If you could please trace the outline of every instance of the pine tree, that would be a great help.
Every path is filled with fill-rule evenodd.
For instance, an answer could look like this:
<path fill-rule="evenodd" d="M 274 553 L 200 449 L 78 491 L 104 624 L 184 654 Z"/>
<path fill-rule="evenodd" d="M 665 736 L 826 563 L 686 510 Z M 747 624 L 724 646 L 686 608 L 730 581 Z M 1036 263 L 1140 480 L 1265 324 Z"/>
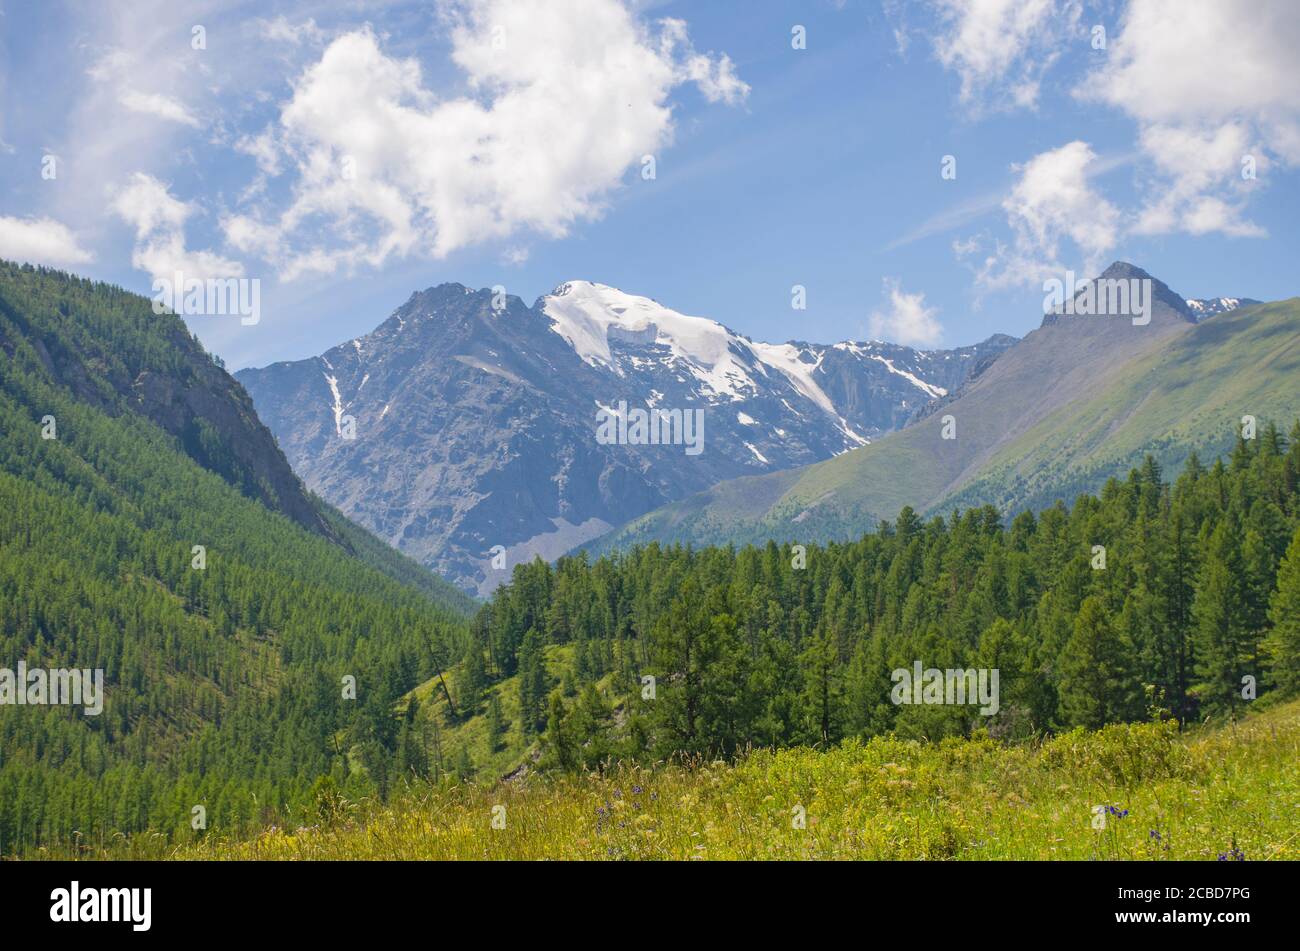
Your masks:
<path fill-rule="evenodd" d="M 486 666 L 482 649 L 475 643 L 471 643 L 456 673 L 456 690 L 458 711 L 463 718 L 469 719 L 477 713 L 482 701 L 483 692 L 487 684 Z"/>
<path fill-rule="evenodd" d="M 488 704 L 487 718 L 489 751 L 495 752 L 500 748 L 505 732 L 505 723 L 500 698 L 497 692 L 493 691 L 489 697 Z"/>
<path fill-rule="evenodd" d="M 570 734 L 569 723 L 563 700 L 559 691 L 553 691 L 550 696 L 548 713 L 543 740 L 544 751 L 543 762 L 545 766 L 565 771 L 573 771 L 577 765 L 576 745 Z"/>
<path fill-rule="evenodd" d="M 1271 683 L 1288 696 L 1300 692 L 1300 530 L 1297 530 L 1278 571 L 1276 588 L 1271 596 L 1270 613 L 1273 629 L 1265 644 Z"/>
<path fill-rule="evenodd" d="M 1140 710 L 1140 689 L 1127 664 L 1127 647 L 1115 630 L 1101 600 L 1090 596 L 1083 601 L 1075 621 L 1074 631 L 1061 656 L 1060 708 L 1063 721 L 1068 725 L 1096 729 L 1108 723 L 1132 719 Z"/>
<path fill-rule="evenodd" d="M 537 629 L 530 627 L 523 637 L 519 651 L 518 668 L 521 728 L 526 735 L 536 734 L 544 725 L 546 698 L 548 690 L 548 677 L 546 669 L 543 638 Z"/>
<path fill-rule="evenodd" d="M 462 744 L 458 752 L 454 770 L 454 772 L 457 782 L 462 783 L 467 782 L 474 777 L 475 767 L 468 746 Z"/>
<path fill-rule="evenodd" d="M 1243 673 L 1246 636 L 1243 620 L 1242 564 L 1239 539 L 1229 520 L 1224 520 L 1210 535 L 1193 605 L 1196 645 L 1196 672 L 1199 680 L 1195 688 L 1205 710 L 1213 714 L 1229 712 L 1241 702 L 1240 690 Z"/>
<path fill-rule="evenodd" d="M 841 689 L 835 641 L 830 633 L 824 629 L 813 637 L 800 659 L 804 677 L 803 703 L 810 723 L 809 740 L 827 746 L 840 735 L 840 713 Z"/>

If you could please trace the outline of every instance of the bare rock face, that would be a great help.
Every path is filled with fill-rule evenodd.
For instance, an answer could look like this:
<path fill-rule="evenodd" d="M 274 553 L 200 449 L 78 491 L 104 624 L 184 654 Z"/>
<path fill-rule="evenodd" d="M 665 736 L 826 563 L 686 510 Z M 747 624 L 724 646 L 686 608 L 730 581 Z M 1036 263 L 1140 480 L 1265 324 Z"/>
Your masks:
<path fill-rule="evenodd" d="M 555 557 L 659 506 L 727 479 L 806 465 L 852 449 L 902 425 L 916 409 L 960 386 L 974 367 L 1015 343 L 1003 335 L 961 350 L 926 352 L 875 341 L 829 345 L 757 343 L 720 325 L 602 285 L 574 280 L 527 307 L 521 300 L 449 283 L 417 293 L 370 334 L 332 348 L 319 356 L 237 373 L 292 465 L 310 487 L 361 524 L 466 589 L 487 593 L 521 560 Z M 687 413 L 703 424 L 695 443 L 638 444 L 636 438 L 606 440 L 597 433 L 611 411 L 631 421 L 637 410 Z"/>

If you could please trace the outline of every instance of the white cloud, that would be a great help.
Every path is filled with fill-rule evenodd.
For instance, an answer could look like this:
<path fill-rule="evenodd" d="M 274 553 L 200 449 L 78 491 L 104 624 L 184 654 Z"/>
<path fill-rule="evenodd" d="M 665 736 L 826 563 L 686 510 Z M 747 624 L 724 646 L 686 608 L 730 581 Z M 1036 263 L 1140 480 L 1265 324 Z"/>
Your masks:
<path fill-rule="evenodd" d="M 666 59 L 673 60 L 679 47 L 685 52 L 677 71 L 678 81 L 695 83 L 709 102 L 723 102 L 729 105 L 735 105 L 744 101 L 751 88 L 736 75 L 733 63 L 727 55 L 702 54 L 695 52 L 688 38 L 687 24 L 681 19 L 667 18 L 661 21 L 661 52 Z"/>
<path fill-rule="evenodd" d="M 1261 228 L 1244 219 L 1244 205 L 1256 183 L 1242 180 L 1242 157 L 1252 155 L 1261 178 L 1273 161 L 1290 166 L 1300 162 L 1300 30 L 1294 0 L 1217 0 L 1211 3 L 1188 3 L 1183 0 L 1131 0 L 1111 45 L 1107 64 L 1092 73 L 1077 92 L 1080 98 L 1117 106 L 1139 123 L 1139 144 L 1156 171 L 1137 230 L 1146 233 L 1188 232 L 1198 234 L 1214 231 L 1236 236 L 1264 234 Z"/>
<path fill-rule="evenodd" d="M 310 18 L 300 23 L 294 23 L 282 15 L 270 20 L 260 20 L 255 22 L 267 39 L 297 45 L 304 43 L 317 44 L 323 41 L 325 34 L 317 25 L 314 19 Z"/>
<path fill-rule="evenodd" d="M 1100 98 L 1122 107 L 1141 120 L 1154 123 L 1227 119 L 1242 114 L 1291 120 L 1300 105 L 1300 63 L 1294 54 L 1300 39 L 1300 23 L 1292 0 L 1217 0 L 1211 3 L 1188 3 L 1183 0 L 1130 0 L 1118 34 L 1110 43 L 1109 64 L 1090 78 L 1092 89 Z"/>
<path fill-rule="evenodd" d="M 79 245 L 74 234 L 63 224 L 50 218 L 21 218 L 0 216 L 0 258 L 21 262 L 61 267 L 66 267 L 89 262 L 93 256 Z"/>
<path fill-rule="evenodd" d="M 618 0 L 456 0 L 445 9 L 451 29 L 453 62 L 464 72 L 470 96 L 440 97 L 426 86 L 417 61 L 387 56 L 369 27 L 338 36 L 296 82 L 273 137 L 243 143 L 266 170 L 279 160 L 296 171 L 292 199 L 280 213 L 264 207 L 224 219 L 228 240 L 246 249 L 257 247 L 278 264 L 284 279 L 421 252 L 440 257 L 461 247 L 529 232 L 555 238 L 567 234 L 576 222 L 598 218 L 628 169 L 672 141 L 673 123 L 669 94 L 683 83 L 694 83 L 709 101 L 740 103 L 748 92 L 728 57 L 700 54 L 692 48 L 681 20 L 663 21 L 656 37 Z M 301 247 L 305 233 L 327 236 Z"/>
<path fill-rule="evenodd" d="M 268 128 L 256 136 L 246 135 L 235 141 L 235 150 L 254 158 L 260 171 L 267 175 L 274 176 L 280 174 L 280 153 L 275 141 L 273 129 Z"/>
<path fill-rule="evenodd" d="M 134 227 L 136 234 L 136 242 L 132 256 L 132 265 L 156 278 L 170 278 L 179 270 L 188 279 L 197 279 L 241 277 L 245 271 L 242 264 L 209 251 L 195 251 L 186 248 L 183 226 L 194 210 L 191 206 L 174 198 L 164 183 L 144 173 L 136 173 L 128 185 L 117 191 L 111 200 L 111 208 L 116 215 Z"/>
<path fill-rule="evenodd" d="M 166 95 L 157 93 L 145 93 L 128 89 L 122 91 L 119 97 L 121 104 L 132 111 L 197 128 L 200 123 L 179 100 Z"/>
<path fill-rule="evenodd" d="M 1042 76 L 1057 58 L 1061 40 L 1077 30 L 1081 9 L 1077 0 L 937 0 L 939 30 L 933 38 L 936 56 L 945 68 L 956 71 L 961 81 L 960 100 L 977 109 L 996 100 L 999 104 L 1028 108 L 1037 104 Z"/>
<path fill-rule="evenodd" d="M 869 318 L 869 331 L 872 337 L 911 346 L 925 346 L 937 344 L 942 336 L 943 328 L 936 318 L 937 308 L 925 307 L 924 294 L 920 292 L 909 294 L 903 291 L 897 279 L 885 278 L 884 289 L 888 297 L 888 310 L 874 311 Z"/>
<path fill-rule="evenodd" d="M 1021 176 L 1002 204 L 1013 236 L 1011 246 L 999 243 L 996 252 L 985 259 L 976 280 L 985 290 L 1037 283 L 1048 273 L 1066 269 L 1061 262 L 1063 241 L 1070 241 L 1085 273 L 1097 273 L 1103 256 L 1113 249 L 1119 237 L 1121 219 L 1118 209 L 1092 188 L 1089 179 L 1099 169 L 1096 155 L 1088 144 L 1078 140 L 1042 154 L 1015 168 Z"/>
<path fill-rule="evenodd" d="M 1243 219 L 1243 205 L 1248 192 L 1240 176 L 1242 155 L 1258 152 L 1260 172 L 1268 166 L 1267 155 L 1250 144 L 1250 131 L 1245 124 L 1229 121 L 1215 128 L 1196 128 L 1159 124 L 1142 129 L 1139 139 L 1142 150 L 1156 168 L 1160 181 L 1148 190 L 1154 195 L 1147 201 L 1134 231 L 1151 235 L 1183 230 L 1197 235 L 1217 231 L 1233 236 L 1263 236 L 1263 229 Z"/>

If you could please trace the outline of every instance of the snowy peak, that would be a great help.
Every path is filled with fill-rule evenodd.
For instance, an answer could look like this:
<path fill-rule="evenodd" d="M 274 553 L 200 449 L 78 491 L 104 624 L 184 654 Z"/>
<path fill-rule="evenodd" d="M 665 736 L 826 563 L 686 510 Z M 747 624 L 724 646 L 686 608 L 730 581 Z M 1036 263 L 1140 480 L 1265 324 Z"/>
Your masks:
<path fill-rule="evenodd" d="M 1260 301 L 1248 298 L 1219 297 L 1206 299 L 1187 299 L 1186 304 L 1198 321 L 1203 320 L 1217 314 L 1260 303 Z"/>
<path fill-rule="evenodd" d="M 882 399 L 851 399 L 847 409 L 832 384 L 848 362 L 860 372 L 864 366 L 880 368 L 902 388 L 891 401 L 907 413 L 929 400 L 945 397 L 952 382 L 965 375 L 960 365 L 971 357 L 961 351 L 918 351 L 879 341 L 838 343 L 830 346 L 793 342 L 776 344 L 752 341 L 711 319 L 683 314 L 653 300 L 591 281 L 568 281 L 538 302 L 552 329 L 590 366 L 611 370 L 622 379 L 637 378 L 654 369 L 671 376 L 686 373 L 698 386 L 697 396 L 712 401 L 744 401 L 772 393 L 801 407 L 798 412 L 814 408 L 830 417 L 849 446 L 867 441 L 862 432 L 873 434 L 892 427 L 860 418 L 851 422 L 852 409 L 878 411 Z M 1006 348 L 999 340 L 981 348 L 998 350 Z"/>
<path fill-rule="evenodd" d="M 614 287 L 587 281 L 569 281 L 539 303 L 551 323 L 551 329 L 567 341 L 587 364 L 609 367 L 622 377 L 626 372 L 625 361 L 620 361 L 614 350 L 637 346 L 652 346 L 660 350 L 660 360 L 667 363 L 679 361 L 717 396 L 739 400 L 751 394 L 756 386 L 734 351 L 741 338 L 714 320 L 679 313 L 645 297 L 628 294 Z"/>

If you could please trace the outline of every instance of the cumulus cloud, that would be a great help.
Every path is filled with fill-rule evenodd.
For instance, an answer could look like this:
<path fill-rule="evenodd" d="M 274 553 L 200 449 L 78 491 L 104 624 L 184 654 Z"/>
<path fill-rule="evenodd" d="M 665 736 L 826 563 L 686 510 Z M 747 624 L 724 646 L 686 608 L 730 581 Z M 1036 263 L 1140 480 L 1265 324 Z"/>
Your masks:
<path fill-rule="evenodd" d="M 1081 8 L 1077 0 L 936 0 L 940 27 L 932 39 L 937 57 L 944 67 L 956 72 L 961 82 L 960 99 L 977 110 L 996 98 L 1000 104 L 1031 108 L 1037 103 L 1042 77 L 1056 59 L 1061 41 L 1077 29 Z"/>
<path fill-rule="evenodd" d="M 184 224 L 194 211 L 192 206 L 173 197 L 164 183 L 144 173 L 136 173 L 127 185 L 113 195 L 110 207 L 116 215 L 135 228 L 136 242 L 132 256 L 132 265 L 156 278 L 171 278 L 178 270 L 188 279 L 199 279 L 240 277 L 245 272 L 242 264 L 206 250 L 192 250 L 185 247 Z"/>
<path fill-rule="evenodd" d="M 1263 230 L 1246 219 L 1243 206 L 1257 182 L 1242 178 L 1243 159 L 1250 156 L 1260 177 L 1274 162 L 1290 166 L 1300 162 L 1300 56 L 1300 23 L 1293 0 L 1218 0 L 1212 3 L 1188 3 L 1181 0 L 1130 0 L 1110 49 L 1108 63 L 1094 71 L 1076 92 L 1081 99 L 1109 103 L 1130 115 L 1139 124 L 1139 144 L 1155 171 L 1146 189 L 1151 195 L 1135 229 L 1143 233 L 1189 232 L 1197 235 L 1214 231 L 1236 236 L 1263 235 Z"/>
<path fill-rule="evenodd" d="M 944 329 L 936 318 L 938 309 L 925 306 L 924 294 L 920 292 L 910 294 L 903 291 L 898 279 L 886 278 L 884 282 L 884 291 L 888 299 L 888 309 L 874 311 L 869 318 L 869 331 L 872 337 L 910 346 L 927 346 L 939 343 Z"/>
<path fill-rule="evenodd" d="M 977 275 L 977 283 L 987 290 L 1037 283 L 1048 273 L 1063 271 L 1063 243 L 1069 242 L 1085 273 L 1095 273 L 1101 267 L 1102 257 L 1116 246 L 1121 228 L 1120 211 L 1092 187 L 1090 178 L 1098 169 L 1098 159 L 1086 142 L 1076 141 L 1038 155 L 1015 168 L 1020 177 L 1001 204 L 1013 236 L 1010 244 L 998 243 L 996 251 L 985 259 Z"/>
<path fill-rule="evenodd" d="M 67 267 L 92 261 L 92 254 L 79 246 L 75 236 L 65 225 L 48 217 L 34 218 L 23 218 L 0 216 L 0 258 L 21 262 L 60 267 Z"/>
<path fill-rule="evenodd" d="M 673 119 L 669 96 L 677 86 L 693 83 L 708 101 L 736 104 L 749 92 L 727 57 L 695 52 L 681 20 L 662 21 L 656 34 L 637 20 L 621 0 L 457 0 L 446 8 L 452 41 L 452 60 L 463 72 L 469 95 L 443 98 L 426 86 L 418 61 L 388 56 L 369 27 L 337 36 L 297 81 L 272 136 L 242 144 L 268 172 L 282 164 L 295 175 L 291 200 L 282 210 L 256 209 L 224 218 L 227 238 L 235 248 L 259 253 L 278 263 L 283 278 L 384 261 L 418 252 L 440 257 L 462 247 L 528 232 L 550 237 L 565 236 L 577 222 L 598 218 L 629 167 L 672 142 Z M 306 244 L 306 232 L 324 236 Z"/>

